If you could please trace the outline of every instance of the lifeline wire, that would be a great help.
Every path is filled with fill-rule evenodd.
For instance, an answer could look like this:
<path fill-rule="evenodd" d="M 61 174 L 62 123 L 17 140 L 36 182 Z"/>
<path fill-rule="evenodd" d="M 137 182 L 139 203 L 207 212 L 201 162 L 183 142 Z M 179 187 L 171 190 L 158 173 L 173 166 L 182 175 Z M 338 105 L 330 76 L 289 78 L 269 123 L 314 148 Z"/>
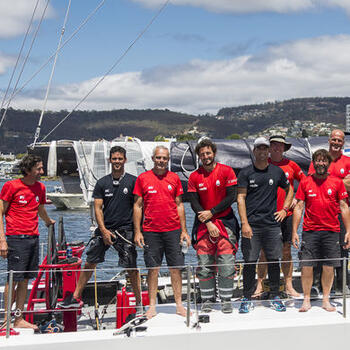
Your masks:
<path fill-rule="evenodd" d="M 49 4 L 50 0 L 47 0 L 46 5 L 43 11 L 41 16 L 40 21 L 35 32 L 29 49 L 22 65 L 21 70 L 18 77 L 16 82 L 12 93 L 8 101 L 0 123 L 0 127 L 7 113 L 7 111 L 13 98 L 15 94 L 16 89 L 21 77 L 28 59 L 34 44 L 36 38 L 40 28 L 46 12 L 47 8 Z"/>
<path fill-rule="evenodd" d="M 86 18 L 77 28 L 63 44 L 61 45 L 60 49 L 55 51 L 47 60 L 19 89 L 13 91 L 11 99 L 11 100 L 7 102 L 10 103 L 13 98 L 14 97 L 20 92 L 38 75 L 48 64 L 51 60 L 51 59 L 55 57 L 57 51 L 61 51 L 65 45 L 73 39 L 82 28 L 102 6 L 105 2 L 107 0 L 102 0 L 99 4 Z"/>
<path fill-rule="evenodd" d="M 152 18 L 150 21 L 137 37 L 135 38 L 129 46 L 124 52 L 117 60 L 107 71 L 97 82 L 88 92 L 65 117 L 40 141 L 42 142 L 62 124 L 91 94 L 102 82 L 106 77 L 122 60 L 136 43 L 145 33 L 161 13 L 163 11 L 170 1 L 171 0 L 167 0 L 154 16 Z"/>

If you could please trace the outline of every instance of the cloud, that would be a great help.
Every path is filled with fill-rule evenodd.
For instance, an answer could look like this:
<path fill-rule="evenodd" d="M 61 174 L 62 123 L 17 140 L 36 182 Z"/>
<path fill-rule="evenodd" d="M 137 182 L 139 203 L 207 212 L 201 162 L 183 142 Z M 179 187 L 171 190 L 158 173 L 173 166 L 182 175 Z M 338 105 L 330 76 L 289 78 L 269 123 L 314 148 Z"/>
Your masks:
<path fill-rule="evenodd" d="M 193 60 L 183 65 L 154 67 L 149 70 L 110 75 L 79 108 L 100 110 L 126 108 L 133 109 L 164 108 L 196 114 L 213 113 L 224 107 L 287 99 L 296 97 L 329 96 L 348 96 L 350 89 L 350 35 L 339 35 L 300 40 L 269 47 L 257 55 L 243 55 L 230 59 L 213 61 Z M 99 78 L 75 84 L 56 86 L 49 97 L 48 108 L 53 110 L 70 109 L 85 95 Z M 41 90 L 32 90 L 30 96 L 22 95 L 13 102 L 13 108 L 40 108 L 44 94 Z"/>
<path fill-rule="evenodd" d="M 37 0 L 4 0 L 0 2 L 0 38 L 9 38 L 17 36 L 22 34 L 26 32 L 28 26 Z M 40 1 L 37 8 L 34 19 L 39 20 L 45 7 L 46 1 Z M 53 9 L 50 4 L 46 12 L 46 18 L 51 17 L 54 13 Z"/>
<path fill-rule="evenodd" d="M 11 56 L 5 54 L 1 52 L 0 53 L 0 75 L 4 74 L 7 70 L 7 69 L 15 64 L 15 58 Z"/>
<path fill-rule="evenodd" d="M 172 0 L 170 4 L 180 6 L 190 6 L 203 8 L 209 11 L 223 13 L 223 12 L 238 13 L 247 13 L 268 12 L 285 13 L 302 11 L 316 9 L 321 6 L 328 7 L 339 7 L 344 9 L 350 14 L 350 4 L 348 0 L 214 0 Z M 164 4 L 166 0 L 130 0 L 139 3 L 147 7 L 158 7 Z"/>

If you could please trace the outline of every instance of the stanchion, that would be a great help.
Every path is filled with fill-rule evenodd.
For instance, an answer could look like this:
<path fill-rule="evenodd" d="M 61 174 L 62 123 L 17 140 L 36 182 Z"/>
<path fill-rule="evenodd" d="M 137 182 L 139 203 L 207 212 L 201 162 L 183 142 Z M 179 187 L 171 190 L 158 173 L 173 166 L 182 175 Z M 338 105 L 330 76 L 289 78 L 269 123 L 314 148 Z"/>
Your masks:
<path fill-rule="evenodd" d="M 187 302 L 186 319 L 186 323 L 187 327 L 190 327 L 190 313 L 191 315 L 190 306 L 191 286 L 191 272 L 190 265 L 187 265 Z"/>
<path fill-rule="evenodd" d="M 344 257 L 342 263 L 343 266 L 342 271 L 343 277 L 342 275 L 343 283 L 343 287 L 342 285 L 343 291 L 343 317 L 346 318 L 346 298 L 347 274 L 347 259 L 348 258 Z"/>
<path fill-rule="evenodd" d="M 10 336 L 11 315 L 12 300 L 13 282 L 13 271 L 12 269 L 9 273 L 8 293 L 7 306 L 7 310 L 6 329 L 6 338 L 9 338 Z"/>

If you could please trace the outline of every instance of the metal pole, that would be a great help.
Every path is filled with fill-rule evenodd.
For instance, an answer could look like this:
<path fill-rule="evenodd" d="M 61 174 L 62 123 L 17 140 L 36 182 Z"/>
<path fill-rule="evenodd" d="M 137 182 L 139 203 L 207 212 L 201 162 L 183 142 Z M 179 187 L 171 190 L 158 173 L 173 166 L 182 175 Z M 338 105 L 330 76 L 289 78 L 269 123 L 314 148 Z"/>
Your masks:
<path fill-rule="evenodd" d="M 187 265 L 187 302 L 186 319 L 186 326 L 189 327 L 190 327 L 190 305 L 191 287 L 191 272 L 190 265 Z"/>
<path fill-rule="evenodd" d="M 347 277 L 346 279 L 347 271 L 347 259 L 348 258 L 344 257 L 342 263 L 343 267 L 342 272 L 343 284 L 342 289 L 343 287 L 343 317 L 346 318 L 346 287 Z"/>
<path fill-rule="evenodd" d="M 13 281 L 13 270 L 10 270 L 9 275 L 8 291 L 7 308 L 6 330 L 6 338 L 9 338 L 10 336 L 11 315 L 12 299 Z"/>

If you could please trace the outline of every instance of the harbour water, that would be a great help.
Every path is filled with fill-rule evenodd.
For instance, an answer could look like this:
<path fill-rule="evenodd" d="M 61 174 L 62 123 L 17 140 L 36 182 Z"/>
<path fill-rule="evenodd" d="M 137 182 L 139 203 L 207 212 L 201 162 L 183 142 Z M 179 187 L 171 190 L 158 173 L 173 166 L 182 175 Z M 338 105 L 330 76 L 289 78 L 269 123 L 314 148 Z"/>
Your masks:
<path fill-rule="evenodd" d="M 91 223 L 89 210 L 78 210 L 74 211 L 68 210 L 58 210 L 52 205 L 47 205 L 46 209 L 50 217 L 58 222 L 60 216 L 63 216 L 65 233 L 68 241 L 81 241 L 88 242 L 92 233 L 90 229 Z M 120 269 L 117 264 L 118 260 L 117 252 L 112 248 L 107 251 L 104 264 L 100 264 L 97 275 L 98 279 L 111 279 Z M 39 218 L 40 245 L 41 244 L 43 255 L 41 258 L 46 255 L 47 245 L 47 229 L 43 222 Z M 194 214 L 189 204 L 184 202 L 185 208 L 188 232 L 191 233 L 194 218 Z M 185 263 L 188 264 L 196 265 L 197 261 L 194 249 L 190 247 L 185 257 Z M 7 268 L 6 261 L 0 257 L 0 283 L 1 285 L 5 282 Z M 48 192 L 50 192 L 60 183 L 53 181 L 45 181 L 44 183 Z M 140 268 L 144 267 L 143 254 L 142 250 L 138 250 L 138 265 Z M 297 251 L 292 247 L 292 252 L 293 260 L 297 259 Z M 237 259 L 241 259 L 242 257 L 240 249 L 237 254 Z M 233 208 L 238 218 L 238 216 L 236 204 L 234 204 Z M 2 188 L 3 182 L 0 182 L 0 189 Z M 83 254 L 83 261 L 85 261 L 85 254 Z"/>

